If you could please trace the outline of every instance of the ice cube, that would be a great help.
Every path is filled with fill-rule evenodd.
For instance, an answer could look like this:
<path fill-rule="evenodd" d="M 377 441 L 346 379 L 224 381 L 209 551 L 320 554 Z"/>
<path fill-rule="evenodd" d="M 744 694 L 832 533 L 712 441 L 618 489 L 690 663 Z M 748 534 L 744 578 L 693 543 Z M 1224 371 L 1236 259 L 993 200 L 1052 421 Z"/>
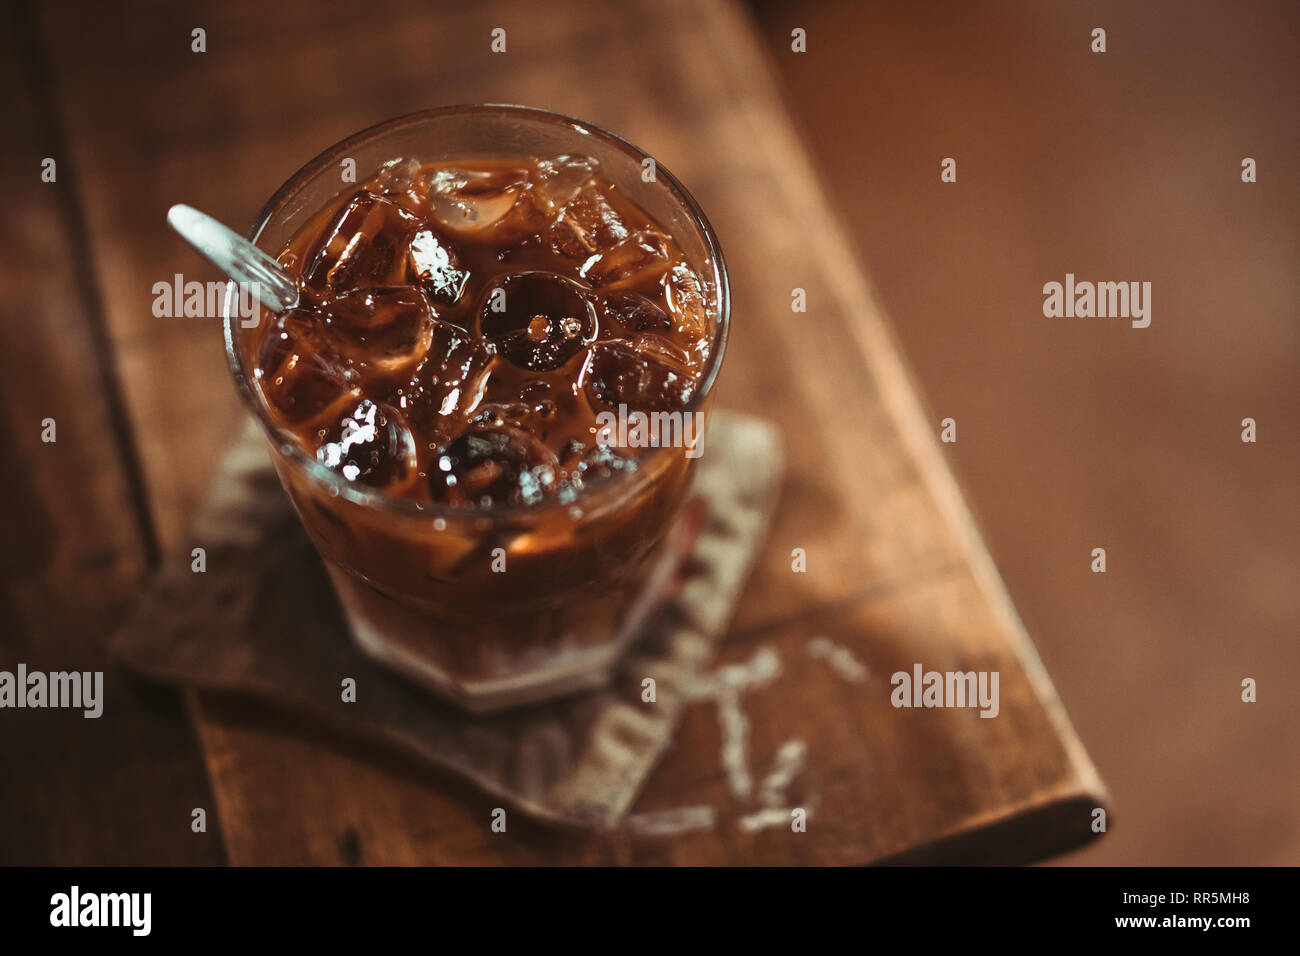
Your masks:
<path fill-rule="evenodd" d="M 472 423 L 497 426 L 510 425 L 525 429 L 545 440 L 549 421 L 557 415 L 556 388 L 550 383 L 539 380 L 526 380 L 520 383 L 518 371 L 498 366 L 488 383 L 484 395 L 484 402 L 476 408 Z"/>
<path fill-rule="evenodd" d="M 558 455 L 561 471 L 561 479 L 557 497 L 562 502 L 573 502 L 589 485 L 613 476 L 635 471 L 638 466 L 637 460 L 607 445 L 603 446 L 597 442 L 588 443 L 578 439 L 572 439 L 565 443 Z"/>
<path fill-rule="evenodd" d="M 351 481 L 374 487 L 385 487 L 401 481 L 415 469 L 415 447 L 414 440 L 401 415 L 389 406 L 363 399 L 354 406 L 350 407 L 326 433 L 316 452 L 317 461 Z"/>
<path fill-rule="evenodd" d="M 526 170 L 507 168 L 491 170 L 465 170 L 453 168 L 440 168 L 428 175 L 424 183 L 431 212 L 439 224 L 458 234 L 474 234 L 505 225 L 510 214 L 529 185 Z"/>
<path fill-rule="evenodd" d="M 499 427 L 506 425 L 512 425 L 516 427 L 526 427 L 532 411 L 530 407 L 522 402 L 509 402 L 507 403 L 490 403 L 481 405 L 476 411 L 471 424 L 484 426 Z"/>
<path fill-rule="evenodd" d="M 571 259 L 586 260 L 595 254 L 609 250 L 628 237 L 631 231 L 597 185 L 589 182 L 580 189 L 560 214 L 558 220 L 551 225 L 547 233 L 552 248 Z"/>
<path fill-rule="evenodd" d="M 340 209 L 325 230 L 319 244 L 307 257 L 303 279 L 306 285 L 316 291 L 403 284 L 407 281 L 409 238 L 419 221 L 389 199 L 361 190 Z"/>
<path fill-rule="evenodd" d="M 328 327 L 347 362 L 359 371 L 363 380 L 385 379 L 390 381 L 409 376 L 424 358 L 430 348 L 436 317 L 432 306 L 421 288 L 412 285 L 350 290 L 339 294 L 326 301 L 320 308 L 328 317 Z"/>
<path fill-rule="evenodd" d="M 637 351 L 658 361 L 666 366 L 687 376 L 693 376 L 692 368 L 696 360 L 694 356 L 666 336 L 651 332 L 642 332 L 633 336 L 632 342 Z"/>
<path fill-rule="evenodd" d="M 581 486 L 619 474 L 635 471 L 638 465 L 635 459 L 626 456 L 611 446 L 596 444 L 586 449 L 570 473 L 570 479 L 573 483 Z"/>
<path fill-rule="evenodd" d="M 434 324 L 433 343 L 429 351 L 425 369 L 432 383 L 448 386 L 463 386 L 471 383 L 485 372 L 492 356 L 474 337 L 470 332 L 453 323 L 439 320 Z"/>
<path fill-rule="evenodd" d="M 554 273 L 535 271 L 508 276 L 486 295 L 480 314 L 481 331 L 503 356 L 518 367 L 535 370 L 550 370 L 564 364 L 594 339 L 596 331 L 595 310 L 588 293 L 574 281 Z"/>
<path fill-rule="evenodd" d="M 670 332 L 674 327 L 673 319 L 660 307 L 645 296 L 635 292 L 618 292 L 606 293 L 602 300 L 605 313 L 623 332 L 630 334 L 641 332 Z"/>
<path fill-rule="evenodd" d="M 487 348 L 467 331 L 449 322 L 438 320 L 433 325 L 432 340 L 425 360 L 410 387 L 401 389 L 396 401 L 420 434 L 430 436 L 431 447 L 448 438 L 477 407 L 482 399 L 494 359 Z"/>
<path fill-rule="evenodd" d="M 666 240 L 662 235 L 652 230 L 638 230 L 608 250 L 593 255 L 580 267 L 579 274 L 597 288 L 617 289 L 631 287 L 656 279 L 669 269 L 670 258 Z"/>
<path fill-rule="evenodd" d="M 301 424 L 314 419 L 345 396 L 359 397 L 357 372 L 348 367 L 327 344 L 321 331 L 322 318 L 305 310 L 293 310 L 278 318 L 261 346 L 257 369 L 258 383 L 269 404 L 290 424 Z"/>
<path fill-rule="evenodd" d="M 436 236 L 430 229 L 420 229 L 411 239 L 409 248 L 414 274 L 432 300 L 440 305 L 453 306 L 459 299 L 470 276 L 469 271 L 463 268 L 455 251 L 446 241 Z"/>
<path fill-rule="evenodd" d="M 518 383 L 518 372 L 508 375 L 493 375 L 485 392 L 485 403 L 479 406 L 472 421 L 479 424 L 502 425 L 507 424 L 526 429 L 544 439 L 548 421 L 555 417 L 557 409 L 554 387 L 550 383 L 539 380 L 529 380 Z"/>
<path fill-rule="evenodd" d="M 381 165 L 375 176 L 375 180 L 383 192 L 387 195 L 397 196 L 405 193 L 412 188 L 421 169 L 420 161 L 413 159 L 399 159 L 389 160 Z"/>
<path fill-rule="evenodd" d="M 554 217 L 573 200 L 580 190 L 596 173 L 599 163 L 593 158 L 562 155 L 552 160 L 544 160 L 538 163 L 532 174 L 533 198 L 540 209 L 550 217 Z"/>
<path fill-rule="evenodd" d="M 477 424 L 438 449 L 428 474 L 429 489 L 434 500 L 466 508 L 488 508 L 501 505 L 535 504 L 559 489 L 556 457 L 542 442 L 524 430 L 507 425 L 495 426 Z"/>
<path fill-rule="evenodd" d="M 600 342 L 594 347 L 585 376 L 585 386 L 589 397 L 596 406 L 611 409 L 623 404 L 631 411 L 669 411 L 684 408 L 694 395 L 696 382 L 693 375 L 641 352 L 625 341 Z"/>
<path fill-rule="evenodd" d="M 556 410 L 555 395 L 555 387 L 549 382 L 539 379 L 530 379 L 521 384 L 519 390 L 520 401 L 530 409 L 532 413 L 544 419 L 553 416 Z"/>
<path fill-rule="evenodd" d="M 667 303 L 680 331 L 685 335 L 706 340 L 711 337 L 712 327 L 704 284 L 693 270 L 682 262 L 671 268 L 660 280 L 665 290 Z"/>

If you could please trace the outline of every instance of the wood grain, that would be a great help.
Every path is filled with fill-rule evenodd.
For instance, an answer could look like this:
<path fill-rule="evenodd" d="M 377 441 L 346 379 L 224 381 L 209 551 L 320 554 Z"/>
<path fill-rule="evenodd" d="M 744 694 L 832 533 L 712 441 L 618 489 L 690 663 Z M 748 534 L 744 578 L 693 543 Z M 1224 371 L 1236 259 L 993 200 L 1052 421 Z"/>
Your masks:
<path fill-rule="evenodd" d="M 97 313 L 98 303 L 78 211 L 79 170 L 66 154 L 39 33 L 20 9 L 6 7 L 0 38 L 0 83 L 4 89 L 6 211 L 0 225 L 0 376 L 0 453 L 6 476 L 0 518 L 5 534 L 0 563 L 0 669 L 12 672 L 20 661 L 35 671 L 104 671 L 103 716 L 87 720 L 79 710 L 7 710 L 0 716 L 0 865 L 195 864 L 220 862 L 225 858 L 216 819 L 203 835 L 190 832 L 190 808 L 213 807 L 203 759 L 179 695 L 138 686 L 110 660 L 103 643 L 143 582 L 153 545 L 125 423 L 115 399 L 116 372 Z M 56 158 L 56 181 L 41 182 L 42 160 Z M 54 419 L 55 442 L 42 441 L 45 419 Z"/>
<path fill-rule="evenodd" d="M 769 646 L 783 662 L 779 680 L 745 696 L 752 773 L 761 778 L 783 742 L 805 740 L 810 764 L 790 795 L 813 808 L 808 833 L 742 831 L 738 821 L 755 807 L 730 793 L 719 760 L 718 717 L 712 704 L 692 708 L 675 749 L 653 777 L 637 810 L 709 804 L 720 814 L 713 830 L 659 843 L 614 835 L 583 839 L 512 824 L 507 837 L 488 832 L 489 806 L 470 789 L 380 754 L 363 754 L 231 701 L 204 700 L 200 727 L 233 863 L 471 863 L 486 862 L 863 863 L 917 852 L 1012 862 L 1055 851 L 1088 839 L 1088 812 L 1106 798 L 1101 783 L 1072 730 L 957 492 L 881 315 L 776 93 L 750 23 L 733 3 L 676 1 L 595 8 L 504 3 L 438 10 L 415 4 L 340 6 L 204 4 L 188 14 L 152 7 L 143 30 L 125 31 L 121 14 L 58 4 L 45 13 L 63 79 L 61 102 L 86 181 L 85 214 L 96 248 L 114 250 L 96 269 L 165 554 L 185 553 L 185 519 L 236 420 L 234 393 L 221 362 L 217 331 L 190 320 L 154 320 L 148 314 L 149 286 L 177 271 L 208 277 L 162 225 L 166 205 L 183 199 L 236 223 L 249 219 L 264 197 L 309 155 L 356 128 L 414 108 L 466 101 L 526 102 L 582 116 L 640 143 L 691 187 L 722 238 L 733 280 L 733 331 L 719 402 L 768 416 L 783 428 L 791 468 L 769 546 L 742 601 L 726 662 Z M 967 711 L 899 711 L 888 706 L 888 674 L 918 661 L 927 668 L 1000 671 L 1004 714 L 991 721 Z M 852 687 L 808 653 L 808 640 L 821 632 L 853 650 L 872 677 Z M 508 54 L 490 54 L 487 33 L 498 24 L 509 30 Z M 208 53 L 187 53 L 191 25 L 208 28 Z M 108 57 L 136 62 L 138 69 L 109 80 Z M 794 287 L 808 291 L 808 313 L 790 311 Z M 793 548 L 807 549 L 808 572 L 791 573 Z"/>

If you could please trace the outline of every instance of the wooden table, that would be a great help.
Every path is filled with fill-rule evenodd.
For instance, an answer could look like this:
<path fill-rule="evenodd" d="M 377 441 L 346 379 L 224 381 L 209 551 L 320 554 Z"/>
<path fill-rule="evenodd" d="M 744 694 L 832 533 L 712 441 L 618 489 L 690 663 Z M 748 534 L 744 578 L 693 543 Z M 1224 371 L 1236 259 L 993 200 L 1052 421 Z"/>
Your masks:
<path fill-rule="evenodd" d="M 198 746 L 166 699 L 110 672 L 112 710 L 99 722 L 24 716 L 23 733 L 2 738 L 0 759 L 24 761 L 28 776 L 0 784 L 0 862 L 465 863 L 862 863 L 881 861 L 1027 862 L 1085 842 L 1106 793 L 1005 593 L 943 458 L 936 416 L 925 411 L 775 87 L 746 13 L 731 1 L 647 0 L 606 10 L 506 3 L 433 9 L 417 3 L 137 6 L 55 3 L 13 24 L 5 44 L 24 38 L 13 88 L 19 147 L 4 158 L 22 215 L 4 224 L 17 255 L 4 259 L 3 439 L 17 468 L 18 496 L 4 504 L 19 546 L 6 549 L 7 618 L 20 626 L 0 658 L 84 669 L 105 664 L 99 644 L 157 562 L 189 561 L 186 521 L 241 416 L 213 320 L 153 318 L 151 286 L 162 279 L 214 277 L 164 226 L 168 205 L 184 200 L 234 224 L 247 222 L 267 195 L 318 149 L 384 117 L 456 101 L 523 102 L 581 116 L 639 143 L 691 187 L 723 241 L 734 287 L 733 333 L 718 401 L 768 417 L 782 427 L 790 463 L 777 519 L 720 659 L 730 664 L 769 647 L 782 659 L 781 679 L 745 696 L 753 774 L 761 778 L 786 739 L 805 740 L 810 764 L 795 789 L 813 812 L 806 832 L 743 832 L 719 762 L 719 723 L 710 705 L 695 706 L 635 809 L 640 812 L 708 804 L 719 811 L 714 829 L 668 840 L 556 833 L 522 825 L 493 836 L 489 801 L 458 781 L 329 739 L 285 719 L 207 696 L 186 701 Z M 894 710 L 888 675 L 918 663 L 935 670 L 998 670 L 1002 712 L 989 721 L 968 710 Z M 854 684 L 808 652 L 819 635 L 852 650 L 869 674 Z M 209 832 L 190 833 L 190 809 L 209 808 Z M 58 183 L 39 182 L 42 157 L 58 157 Z M 40 420 L 58 419 L 58 444 L 40 442 Z M 490 30 L 507 29 L 507 53 L 490 52 Z M 206 30 L 206 53 L 190 52 L 193 28 Z M 807 551 L 807 573 L 791 571 L 794 548 Z M 793 289 L 806 290 L 807 312 L 791 311 Z"/>

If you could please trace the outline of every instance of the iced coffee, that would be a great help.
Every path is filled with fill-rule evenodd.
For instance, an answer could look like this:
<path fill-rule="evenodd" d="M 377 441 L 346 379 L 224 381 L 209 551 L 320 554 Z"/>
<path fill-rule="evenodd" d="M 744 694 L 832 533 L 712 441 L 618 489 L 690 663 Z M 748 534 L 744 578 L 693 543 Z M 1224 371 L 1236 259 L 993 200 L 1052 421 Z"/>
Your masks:
<path fill-rule="evenodd" d="M 238 342 L 240 360 L 273 435 L 281 479 L 327 566 L 356 641 L 375 657 L 463 705 L 484 711 L 600 684 L 672 580 L 691 533 L 681 514 L 693 466 L 708 438 L 691 424 L 708 410 L 707 388 L 721 345 L 717 265 L 711 257 L 693 262 L 676 237 L 684 224 L 655 217 L 637 197 L 662 188 L 653 178 L 614 182 L 593 154 L 575 152 L 426 159 L 416 154 L 392 158 L 308 215 L 276 253 L 301 286 L 299 308 L 266 316 Z M 628 419 L 665 428 L 649 441 L 628 441 Z"/>

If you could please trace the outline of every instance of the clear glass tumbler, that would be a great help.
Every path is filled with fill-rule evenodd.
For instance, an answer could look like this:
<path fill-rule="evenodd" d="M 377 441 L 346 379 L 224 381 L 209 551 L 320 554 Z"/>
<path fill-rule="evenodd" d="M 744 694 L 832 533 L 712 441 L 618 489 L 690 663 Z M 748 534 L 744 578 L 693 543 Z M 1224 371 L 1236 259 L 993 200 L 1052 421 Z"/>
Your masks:
<path fill-rule="evenodd" d="M 673 447 L 645 449 L 638 468 L 594 483 L 572 502 L 496 508 L 482 513 L 394 497 L 348 481 L 319 463 L 275 423 L 253 373 L 252 334 L 228 313 L 225 324 L 228 359 L 242 396 L 264 431 L 282 485 L 325 563 L 355 641 L 368 655 L 470 711 L 486 712 L 602 685 L 671 579 L 685 547 L 681 515 L 696 461 Z M 300 169 L 267 203 L 248 236 L 273 258 L 312 216 L 350 187 L 339 178 L 343 160 L 354 159 L 358 183 L 396 157 L 432 162 L 578 154 L 598 159 L 603 174 L 668 230 L 703 283 L 714 324 L 712 350 L 688 411 L 708 413 L 727 337 L 730 304 L 724 263 L 713 230 L 688 192 L 660 165 L 650 183 L 642 177 L 645 154 L 605 130 L 549 111 L 513 106 L 480 105 L 448 107 L 405 116 L 362 131 L 327 150 Z M 504 548 L 509 573 L 493 573 L 489 556 Z"/>

